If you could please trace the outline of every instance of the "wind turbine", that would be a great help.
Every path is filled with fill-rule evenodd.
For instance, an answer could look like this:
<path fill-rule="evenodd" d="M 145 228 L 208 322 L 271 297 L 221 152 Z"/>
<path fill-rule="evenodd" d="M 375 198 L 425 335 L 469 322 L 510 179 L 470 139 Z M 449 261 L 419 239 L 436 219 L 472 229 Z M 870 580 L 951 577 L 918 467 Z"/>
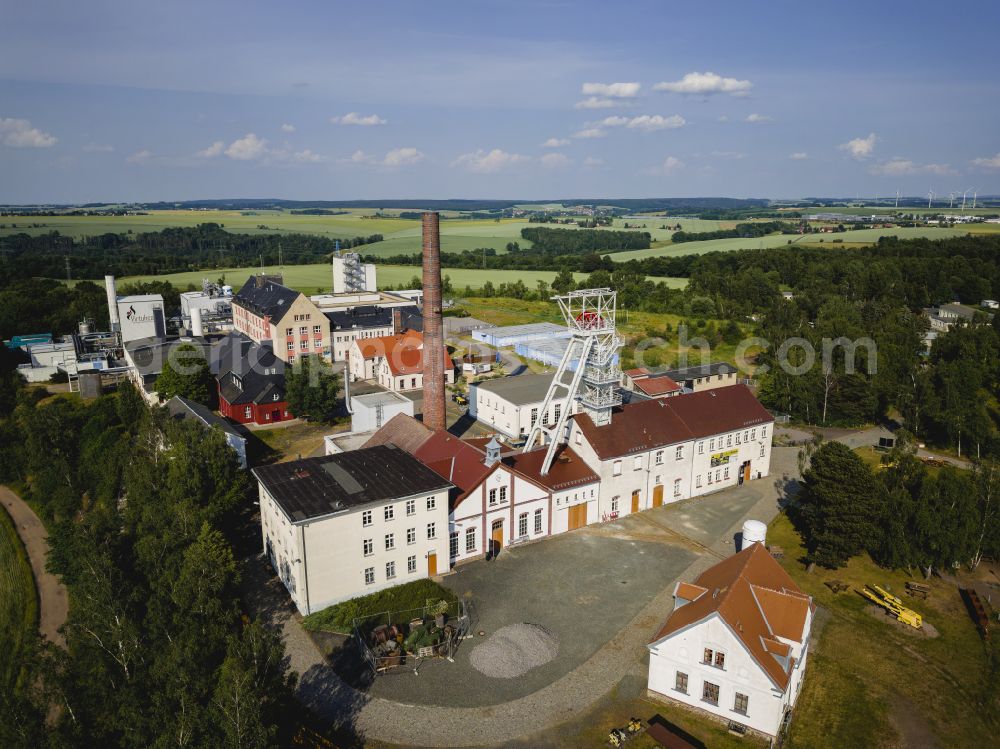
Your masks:
<path fill-rule="evenodd" d="M 950 202 L 949 203 L 949 209 L 953 208 L 955 193 L 951 191 L 949 198 Z"/>
<path fill-rule="evenodd" d="M 929 189 L 928 196 L 928 209 L 930 209 L 932 204 L 932 202 L 934 195 L 935 195 L 933 191 Z"/>
<path fill-rule="evenodd" d="M 968 192 L 973 191 L 974 191 L 974 188 L 968 188 L 963 194 L 962 206 L 961 207 L 961 208 L 964 213 L 966 206 L 966 197 Z"/>
<path fill-rule="evenodd" d="M 899 199 L 899 190 L 897 189 L 896 193 L 895 204 L 895 208 L 898 209 Z"/>
<path fill-rule="evenodd" d="M 973 199 L 972 209 L 975 210 L 976 206 L 977 197 L 977 193 L 974 189 L 974 201 Z"/>

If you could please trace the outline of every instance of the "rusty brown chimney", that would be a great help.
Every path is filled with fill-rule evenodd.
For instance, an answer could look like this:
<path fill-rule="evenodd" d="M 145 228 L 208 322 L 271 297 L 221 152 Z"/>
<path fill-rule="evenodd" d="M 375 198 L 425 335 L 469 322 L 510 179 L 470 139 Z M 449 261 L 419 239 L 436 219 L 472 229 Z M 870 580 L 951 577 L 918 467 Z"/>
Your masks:
<path fill-rule="evenodd" d="M 443 335 L 440 255 L 439 214 L 435 212 L 424 212 L 422 216 L 423 324 L 424 378 L 423 421 L 426 426 L 435 431 L 446 429 L 445 402 L 444 343 Z"/>

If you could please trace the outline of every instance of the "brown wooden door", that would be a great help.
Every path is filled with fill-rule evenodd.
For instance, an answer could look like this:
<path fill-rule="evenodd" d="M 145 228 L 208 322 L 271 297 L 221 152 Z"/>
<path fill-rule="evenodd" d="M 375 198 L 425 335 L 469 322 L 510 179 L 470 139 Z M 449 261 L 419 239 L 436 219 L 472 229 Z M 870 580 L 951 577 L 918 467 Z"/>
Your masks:
<path fill-rule="evenodd" d="M 492 532 L 491 537 L 494 555 L 495 554 L 499 553 L 503 545 L 503 520 L 495 520 L 492 524 Z"/>
<path fill-rule="evenodd" d="M 428 577 L 436 576 L 437 572 L 437 568 L 436 553 L 432 552 L 427 555 L 428 571 Z"/>
<path fill-rule="evenodd" d="M 653 507 L 659 507 L 663 505 L 663 485 L 655 485 L 653 493 Z"/>
<path fill-rule="evenodd" d="M 587 509 L 586 503 L 582 504 L 569 507 L 569 529 L 572 530 L 582 527 L 586 525 Z"/>
<path fill-rule="evenodd" d="M 751 464 L 749 460 L 744 464 L 743 479 L 745 481 L 749 481 L 751 476 Z"/>
<path fill-rule="evenodd" d="M 631 512 L 635 513 L 639 511 L 639 501 L 640 493 L 637 491 L 633 491 L 631 499 Z"/>

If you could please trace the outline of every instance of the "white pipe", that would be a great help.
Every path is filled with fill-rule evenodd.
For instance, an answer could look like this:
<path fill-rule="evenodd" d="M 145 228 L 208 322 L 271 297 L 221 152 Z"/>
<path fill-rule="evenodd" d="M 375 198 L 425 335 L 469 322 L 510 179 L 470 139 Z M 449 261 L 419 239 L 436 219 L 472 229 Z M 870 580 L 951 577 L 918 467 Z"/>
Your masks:
<path fill-rule="evenodd" d="M 109 320 L 112 331 L 120 331 L 120 320 L 117 303 L 117 295 L 115 277 L 112 275 L 106 275 L 105 280 L 107 299 L 109 311 Z"/>
<path fill-rule="evenodd" d="M 204 335 L 204 331 L 202 319 L 202 311 L 200 307 L 194 306 L 190 309 L 191 319 L 192 336 L 201 337 Z"/>

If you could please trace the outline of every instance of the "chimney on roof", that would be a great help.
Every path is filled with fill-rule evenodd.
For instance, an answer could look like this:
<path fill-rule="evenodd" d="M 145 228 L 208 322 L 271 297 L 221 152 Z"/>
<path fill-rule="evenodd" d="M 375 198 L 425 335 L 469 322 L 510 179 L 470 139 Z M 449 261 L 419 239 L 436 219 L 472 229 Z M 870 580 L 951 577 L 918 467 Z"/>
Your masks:
<path fill-rule="evenodd" d="M 401 332 L 402 327 L 401 316 L 401 311 L 397 308 L 392 308 L 392 325 L 393 333 L 397 333 Z"/>
<path fill-rule="evenodd" d="M 500 461 L 500 455 L 501 445 L 497 440 L 494 434 L 486 445 L 486 455 L 483 463 L 488 467 L 491 467 Z"/>
<path fill-rule="evenodd" d="M 257 289 L 263 288 L 267 278 L 263 273 L 255 275 L 255 284 Z"/>
<path fill-rule="evenodd" d="M 423 321 L 423 382 L 424 386 L 423 421 L 426 426 L 435 431 L 446 429 L 445 402 L 444 342 L 443 337 L 439 223 L 439 214 L 435 212 L 423 212 L 422 221 Z"/>

